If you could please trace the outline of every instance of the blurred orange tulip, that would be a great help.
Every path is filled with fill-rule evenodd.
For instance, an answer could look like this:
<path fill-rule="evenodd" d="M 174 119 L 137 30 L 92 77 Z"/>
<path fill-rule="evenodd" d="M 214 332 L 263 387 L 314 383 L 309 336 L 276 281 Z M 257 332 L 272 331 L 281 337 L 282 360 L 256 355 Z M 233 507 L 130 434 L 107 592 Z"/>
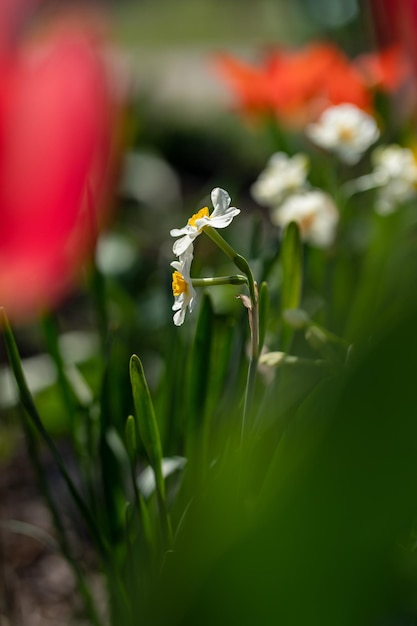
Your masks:
<path fill-rule="evenodd" d="M 7 40 L 4 22 L 0 31 L 0 63 L 1 69 L 0 92 L 0 304 L 13 319 L 25 319 L 56 303 L 71 286 L 94 243 L 104 208 L 108 206 L 115 170 L 115 132 L 118 108 L 111 79 L 111 73 L 105 59 L 98 32 L 93 23 L 73 17 L 53 20 L 42 34 L 36 38 Z M 16 25 L 16 10 L 7 12 L 6 7 L 20 8 L 20 19 L 24 17 L 22 0 L 3 0 L 4 4 L 0 13 L 11 20 L 13 29 Z"/>
<path fill-rule="evenodd" d="M 240 108 L 246 113 L 261 112 L 270 112 L 286 123 L 297 125 L 303 124 L 315 117 L 328 106 L 348 102 L 366 110 L 371 110 L 371 101 L 368 88 L 362 76 L 356 68 L 336 46 L 324 43 L 315 43 L 299 50 L 277 49 L 269 53 L 260 67 L 255 67 L 237 60 L 229 55 L 222 54 L 215 56 L 216 69 L 230 84 L 238 100 Z"/>
<path fill-rule="evenodd" d="M 261 64 L 256 66 L 240 61 L 228 54 L 219 54 L 214 57 L 215 69 L 230 85 L 241 111 L 248 114 L 272 113 L 285 124 L 297 127 L 302 126 L 318 116 L 327 107 L 344 103 L 350 103 L 367 112 L 373 112 L 373 89 L 376 87 L 386 91 L 393 91 L 403 82 L 409 73 L 409 67 L 405 58 L 400 49 L 394 46 L 380 52 L 363 55 L 354 61 L 349 60 L 343 52 L 333 44 L 317 42 L 298 50 L 289 50 L 281 48 L 270 51 Z"/>
<path fill-rule="evenodd" d="M 351 103 L 364 110 L 370 110 L 371 104 L 368 90 L 361 76 L 343 53 L 333 45 L 324 43 L 314 43 L 298 51 L 279 51 L 271 54 L 267 61 L 271 78 L 270 85 L 272 93 L 272 103 L 279 116 L 286 120 L 294 120 L 304 123 L 316 117 L 328 106 L 344 103 Z"/>

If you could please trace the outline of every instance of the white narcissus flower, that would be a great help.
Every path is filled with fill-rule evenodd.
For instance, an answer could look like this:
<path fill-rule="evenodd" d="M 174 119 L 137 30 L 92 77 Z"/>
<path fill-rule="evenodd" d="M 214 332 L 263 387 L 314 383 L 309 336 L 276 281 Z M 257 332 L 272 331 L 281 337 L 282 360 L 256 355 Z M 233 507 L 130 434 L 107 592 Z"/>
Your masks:
<path fill-rule="evenodd" d="M 192 313 L 195 295 L 195 291 L 192 285 L 192 281 L 190 275 L 190 270 L 193 257 L 193 246 L 191 245 L 184 254 L 180 255 L 178 261 L 174 261 L 170 264 L 175 270 L 172 275 L 172 289 L 175 300 L 172 309 L 175 313 L 173 317 L 174 325 L 179 326 L 183 324 L 187 307 Z"/>
<path fill-rule="evenodd" d="M 297 154 L 292 157 L 283 152 L 277 152 L 271 156 L 265 168 L 261 173 L 251 188 L 251 193 L 256 202 L 264 206 L 275 206 L 281 202 L 287 195 L 300 189 L 305 185 L 306 181 L 308 166 L 308 157 L 301 153 Z"/>
<path fill-rule="evenodd" d="M 201 209 L 189 219 L 185 227 L 180 229 L 174 229 L 170 231 L 171 236 L 176 237 L 181 237 L 173 244 L 173 251 L 176 256 L 180 256 L 192 245 L 194 240 L 202 231 L 205 226 L 210 226 L 214 228 L 224 228 L 230 224 L 234 217 L 240 213 L 240 209 L 234 207 L 230 207 L 231 199 L 228 193 L 224 190 L 220 188 L 214 188 L 211 193 L 211 199 L 214 209 L 211 215 L 207 206 Z"/>
<path fill-rule="evenodd" d="M 277 208 L 272 212 L 271 217 L 272 222 L 278 226 L 284 227 L 289 223 L 293 221 L 299 225 L 302 239 L 318 247 L 325 248 L 333 244 L 336 234 L 339 218 L 338 210 L 329 195 L 319 190 L 314 190 L 303 193 L 295 194 L 289 197 Z"/>
<path fill-rule="evenodd" d="M 382 215 L 387 215 L 395 211 L 400 204 L 409 200 L 416 195 L 417 185 L 417 163 L 414 154 L 410 149 L 401 147 L 395 144 L 387 146 L 382 146 L 374 150 L 372 157 L 374 168 L 372 175 L 376 186 L 380 187 L 377 194 L 375 210 Z"/>
<path fill-rule="evenodd" d="M 343 162 L 352 165 L 358 162 L 364 153 L 379 137 L 379 130 L 374 118 L 354 105 L 346 103 L 327 108 L 321 115 L 318 121 L 307 126 L 305 132 L 309 139 L 318 146 L 335 153 Z"/>

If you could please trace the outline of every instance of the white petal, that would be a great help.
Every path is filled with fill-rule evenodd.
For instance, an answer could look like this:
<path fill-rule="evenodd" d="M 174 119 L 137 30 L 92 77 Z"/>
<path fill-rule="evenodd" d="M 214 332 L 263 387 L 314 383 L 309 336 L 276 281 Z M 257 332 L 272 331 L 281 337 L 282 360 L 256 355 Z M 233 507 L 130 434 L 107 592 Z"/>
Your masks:
<path fill-rule="evenodd" d="M 211 193 L 211 199 L 214 209 L 213 214 L 212 212 L 211 217 L 219 215 L 224 214 L 230 205 L 231 199 L 228 193 L 224 189 L 218 188 L 213 189 Z"/>
<path fill-rule="evenodd" d="M 239 214 L 241 210 L 237 209 L 234 211 L 229 211 L 225 214 L 210 218 L 209 224 L 214 228 L 224 228 L 228 226 L 232 221 L 235 215 Z"/>
<path fill-rule="evenodd" d="M 186 308 L 184 306 L 184 294 L 180 294 L 179 296 L 176 296 L 174 302 L 172 306 L 172 310 L 175 311 L 176 311 L 182 308 Z"/>
<path fill-rule="evenodd" d="M 187 234 L 189 229 L 188 228 L 187 226 L 180 229 L 174 229 L 170 230 L 170 235 L 174 237 L 176 237 Z"/>
<path fill-rule="evenodd" d="M 193 238 L 189 234 L 185 235 L 176 241 L 173 246 L 173 252 L 177 257 L 185 253 L 189 247 L 193 245 L 193 241 L 195 237 L 199 234 L 197 231 Z"/>
<path fill-rule="evenodd" d="M 173 317 L 173 321 L 176 326 L 179 326 L 183 324 L 185 317 L 185 309 L 180 309 L 182 310 L 177 311 Z"/>

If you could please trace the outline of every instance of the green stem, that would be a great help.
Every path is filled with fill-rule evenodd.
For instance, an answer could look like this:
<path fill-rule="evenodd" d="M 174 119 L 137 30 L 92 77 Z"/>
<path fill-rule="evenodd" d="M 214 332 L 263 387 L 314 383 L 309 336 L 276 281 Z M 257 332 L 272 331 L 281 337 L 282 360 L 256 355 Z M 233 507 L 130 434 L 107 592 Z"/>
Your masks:
<path fill-rule="evenodd" d="M 215 277 L 203 278 L 193 278 L 192 283 L 194 287 L 206 287 L 221 285 L 228 285 L 226 284 L 234 285 L 247 284 L 248 282 L 246 276 L 238 275 L 232 275 L 230 276 Z"/>
<path fill-rule="evenodd" d="M 243 441 L 245 434 L 248 429 L 250 416 L 251 415 L 259 353 L 259 326 L 258 299 L 255 281 L 249 265 L 246 259 L 241 255 L 212 227 L 206 226 L 203 230 L 233 262 L 246 276 L 250 299 L 249 317 L 251 336 L 251 353 L 245 393 L 244 407 L 242 421 L 241 440 Z"/>
<path fill-rule="evenodd" d="M 321 325 L 314 322 L 310 324 L 310 327 L 315 327 L 319 329 L 326 337 L 330 342 L 339 346 L 347 350 L 349 346 L 349 342 L 342 338 L 336 335 Z"/>
<path fill-rule="evenodd" d="M 95 310 L 100 340 L 100 345 L 103 358 L 106 360 L 108 356 L 108 333 L 109 323 L 106 296 L 106 283 L 105 278 L 94 262 L 92 268 L 92 272 L 90 282 L 92 295 L 95 306 Z"/>
<path fill-rule="evenodd" d="M 67 375 L 66 367 L 59 343 L 59 332 L 56 318 L 49 311 L 41 319 L 41 325 L 47 348 L 47 350 L 53 361 L 57 372 L 58 382 L 58 386 L 63 402 L 63 408 L 67 411 L 71 441 L 79 461 L 84 472 L 86 470 L 85 455 L 85 447 L 82 435 L 84 424 L 89 422 L 89 418 L 87 406 L 81 403 Z"/>
<path fill-rule="evenodd" d="M 203 230 L 233 262 L 247 277 L 250 296 L 252 303 L 257 301 L 255 286 L 255 283 L 251 269 L 247 261 L 242 255 L 238 254 L 234 248 L 213 228 L 209 226 L 205 226 Z"/>
<path fill-rule="evenodd" d="M 243 445 L 248 428 L 249 424 L 248 424 L 251 412 L 254 393 L 257 369 L 258 359 L 251 358 L 249 364 L 246 386 L 243 412 L 241 430 L 241 442 Z"/>

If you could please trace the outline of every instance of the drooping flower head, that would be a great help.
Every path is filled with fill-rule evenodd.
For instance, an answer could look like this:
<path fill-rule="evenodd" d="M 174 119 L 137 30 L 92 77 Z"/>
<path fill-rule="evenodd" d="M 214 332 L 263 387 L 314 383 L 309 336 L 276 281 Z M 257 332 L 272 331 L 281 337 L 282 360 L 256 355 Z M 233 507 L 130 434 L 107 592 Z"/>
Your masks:
<path fill-rule="evenodd" d="M 114 178 L 115 134 L 118 106 L 114 98 L 112 73 L 103 53 L 102 38 L 93 20 L 86 21 L 72 14 L 70 20 L 63 16 L 52 18 L 36 35 L 21 42 L 17 36 L 15 11 L 13 16 L 16 38 L 0 43 L 0 48 L 7 57 L 7 73 L 2 73 L 0 83 L 0 303 L 14 320 L 36 315 L 39 311 L 55 304 L 70 288 L 93 245 Z"/>
<path fill-rule="evenodd" d="M 339 218 L 339 214 L 330 196 L 319 190 L 315 190 L 302 193 L 298 193 L 288 197 L 281 205 L 272 212 L 271 217 L 272 222 L 277 226 L 284 227 L 291 222 L 296 222 L 299 226 L 303 240 L 315 246 L 323 248 L 329 247 L 333 244 L 336 234 Z"/>
<path fill-rule="evenodd" d="M 172 289 L 175 300 L 172 309 L 175 313 L 173 317 L 174 325 L 179 326 L 183 324 L 187 307 L 192 312 L 194 302 L 195 294 L 190 275 L 190 270 L 193 257 L 193 247 L 191 244 L 184 253 L 180 255 L 178 260 L 171 263 L 171 265 L 175 270 L 172 275 Z"/>
<path fill-rule="evenodd" d="M 228 193 L 224 189 L 216 188 L 211 191 L 211 199 L 214 209 L 211 215 L 207 206 L 201 209 L 189 219 L 185 227 L 178 229 L 171 229 L 170 234 L 174 237 L 181 237 L 173 244 L 173 253 L 177 256 L 184 254 L 193 243 L 196 237 L 201 233 L 205 226 L 210 226 L 214 228 L 224 228 L 228 226 L 236 215 L 240 214 L 240 209 L 230 206 L 231 199 Z"/>
<path fill-rule="evenodd" d="M 360 109 L 350 104 L 343 104 L 329 108 L 324 111 L 316 123 L 310 124 L 306 127 L 306 133 L 310 140 L 318 146 L 336 154 L 345 163 L 352 165 L 358 162 L 364 153 L 379 137 L 379 130 L 374 118 Z"/>

